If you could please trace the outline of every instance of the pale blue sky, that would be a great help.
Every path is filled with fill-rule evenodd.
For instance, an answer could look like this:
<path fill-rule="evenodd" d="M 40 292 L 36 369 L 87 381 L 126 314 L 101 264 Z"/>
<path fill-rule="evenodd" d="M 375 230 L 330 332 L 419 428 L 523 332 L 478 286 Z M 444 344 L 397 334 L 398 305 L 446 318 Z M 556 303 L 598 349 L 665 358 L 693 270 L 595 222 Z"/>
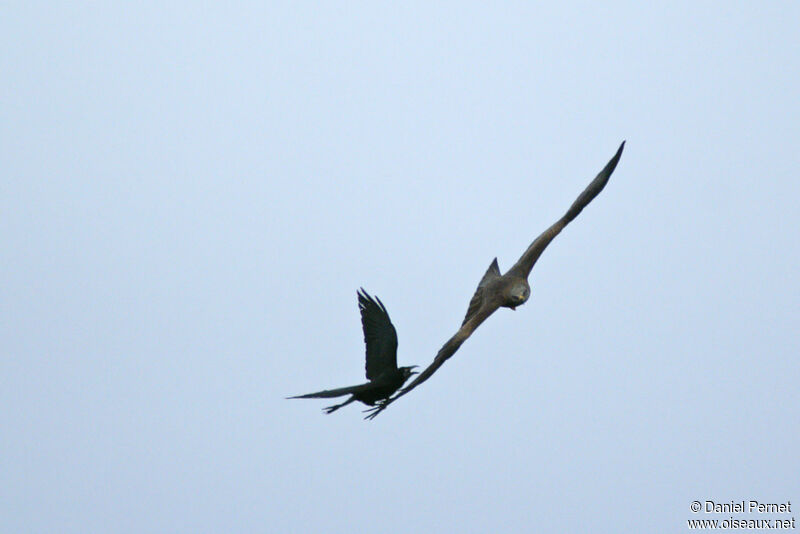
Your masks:
<path fill-rule="evenodd" d="M 0 229 L 4 253 L 0 268 L 0 531 L 41 533 L 176 532 L 684 532 L 691 500 L 800 502 L 800 417 L 798 199 L 800 195 L 800 47 L 797 2 L 681 2 L 658 8 L 643 3 L 313 2 L 212 4 L 147 2 L 131 4 L 17 2 L 2 9 L 0 60 Z M 426 365 L 459 325 L 477 281 L 496 255 L 503 270 L 563 212 L 625 139 L 626 151 L 606 190 L 550 245 L 531 275 L 532 297 L 523 308 L 494 314 L 433 378 L 369 423 L 355 405 L 325 417 L 325 401 L 286 401 L 285 396 L 363 381 L 363 344 L 355 295 L 359 285 L 383 299 L 399 333 L 399 363 Z"/>

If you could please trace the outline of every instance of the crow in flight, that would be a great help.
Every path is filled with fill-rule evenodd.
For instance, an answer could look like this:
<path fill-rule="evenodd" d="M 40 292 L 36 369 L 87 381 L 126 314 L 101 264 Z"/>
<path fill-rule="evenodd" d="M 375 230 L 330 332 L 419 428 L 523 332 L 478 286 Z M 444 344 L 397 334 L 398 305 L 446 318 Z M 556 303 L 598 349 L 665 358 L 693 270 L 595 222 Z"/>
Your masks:
<path fill-rule="evenodd" d="M 357 294 L 366 348 L 366 377 L 370 382 L 359 385 L 317 392 L 288 398 L 330 398 L 351 395 L 344 403 L 327 407 L 323 410 L 329 414 L 356 400 L 373 407 L 376 402 L 387 399 L 405 383 L 409 377 L 417 373 L 411 371 L 418 366 L 398 367 L 396 358 L 398 343 L 396 331 L 382 302 L 376 296 L 374 299 L 361 288 Z"/>
<path fill-rule="evenodd" d="M 501 274 L 496 257 L 481 280 L 469 304 L 467 313 L 461 327 L 441 348 L 433 361 L 416 379 L 393 398 L 387 398 L 368 410 L 367 420 L 374 418 L 392 402 L 413 389 L 428 379 L 454 354 L 475 329 L 499 308 L 504 307 L 514 309 L 528 300 L 530 293 L 530 287 L 527 279 L 534 265 L 549 243 L 602 191 L 618 163 L 625 144 L 624 140 L 616 153 L 603 169 L 579 196 L 565 214 L 533 241 L 517 262 L 505 274 Z"/>

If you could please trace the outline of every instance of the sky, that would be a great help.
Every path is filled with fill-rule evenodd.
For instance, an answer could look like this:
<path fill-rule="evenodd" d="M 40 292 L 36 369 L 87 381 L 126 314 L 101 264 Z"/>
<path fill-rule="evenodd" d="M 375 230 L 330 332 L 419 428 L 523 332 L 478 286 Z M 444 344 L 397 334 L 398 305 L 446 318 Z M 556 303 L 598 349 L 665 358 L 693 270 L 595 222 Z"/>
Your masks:
<path fill-rule="evenodd" d="M 0 531 L 21 533 L 258 532 L 684 532 L 689 519 L 727 519 L 735 514 L 692 513 L 691 501 L 800 503 L 800 305 L 797 199 L 800 195 L 800 42 L 796 35 L 800 6 L 795 2 L 636 2 L 265 2 L 9 3 L 0 19 L 0 240 Z M 522 307 L 495 313 L 432 378 L 368 423 L 356 403 L 328 416 L 326 400 L 288 400 L 284 397 L 364 382 L 364 346 L 355 292 L 362 286 L 384 302 L 399 335 L 398 364 L 426 366 L 460 324 L 475 286 L 495 256 L 503 272 L 566 209 L 624 141 L 627 147 L 607 187 L 547 249 L 531 274 L 531 299 Z"/>

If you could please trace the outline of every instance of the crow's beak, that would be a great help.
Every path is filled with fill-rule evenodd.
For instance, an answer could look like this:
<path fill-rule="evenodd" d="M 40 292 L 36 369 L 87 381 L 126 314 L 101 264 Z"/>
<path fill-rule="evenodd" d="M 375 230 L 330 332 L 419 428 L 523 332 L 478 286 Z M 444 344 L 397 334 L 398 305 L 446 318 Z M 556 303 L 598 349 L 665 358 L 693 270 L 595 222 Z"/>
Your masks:
<path fill-rule="evenodd" d="M 420 373 L 415 371 L 411 371 L 411 369 L 414 369 L 418 367 L 417 365 L 413 365 L 415 366 L 410 366 L 409 370 L 410 370 L 409 376 L 415 375 Z"/>

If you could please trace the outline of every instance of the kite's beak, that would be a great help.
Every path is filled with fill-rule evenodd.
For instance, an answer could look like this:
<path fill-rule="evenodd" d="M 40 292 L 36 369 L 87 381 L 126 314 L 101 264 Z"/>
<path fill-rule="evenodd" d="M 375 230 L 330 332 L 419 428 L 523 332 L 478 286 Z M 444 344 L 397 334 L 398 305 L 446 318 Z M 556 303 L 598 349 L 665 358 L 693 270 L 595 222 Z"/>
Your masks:
<path fill-rule="evenodd" d="M 510 306 L 510 309 L 513 311 L 515 311 L 516 306 Z"/>
<path fill-rule="evenodd" d="M 409 376 L 415 375 L 420 373 L 415 371 L 411 371 L 409 374 Z M 413 365 L 415 366 L 410 366 L 409 369 L 414 369 L 418 367 L 417 365 Z"/>

